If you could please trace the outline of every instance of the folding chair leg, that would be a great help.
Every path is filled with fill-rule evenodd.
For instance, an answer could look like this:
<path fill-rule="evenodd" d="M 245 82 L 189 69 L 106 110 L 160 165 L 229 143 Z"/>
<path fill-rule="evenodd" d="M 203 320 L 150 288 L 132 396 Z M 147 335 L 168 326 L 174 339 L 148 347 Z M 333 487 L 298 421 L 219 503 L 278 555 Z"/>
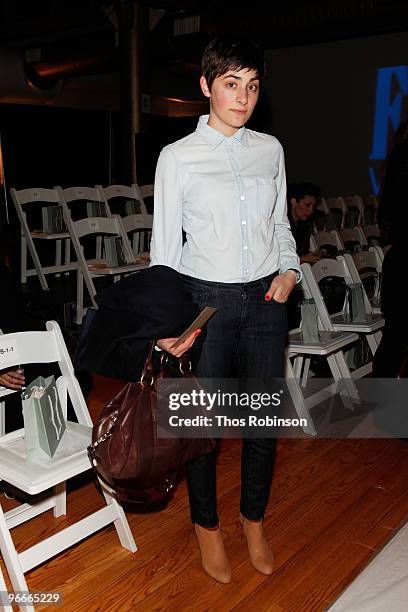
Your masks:
<path fill-rule="evenodd" d="M 297 414 L 299 418 L 305 418 L 307 422 L 307 426 L 303 428 L 305 433 L 312 435 L 316 435 L 317 433 L 309 412 L 306 407 L 305 400 L 298 381 L 296 378 L 288 355 L 286 355 L 285 362 L 285 378 L 287 382 L 288 389 Z"/>
<path fill-rule="evenodd" d="M 24 284 L 27 282 L 27 245 L 24 234 L 21 234 L 21 283 Z"/>
<path fill-rule="evenodd" d="M 66 265 L 70 263 L 71 261 L 71 242 L 70 238 L 66 238 L 68 239 L 65 239 L 65 257 L 64 262 Z M 65 272 L 65 276 L 69 276 L 69 272 Z"/>
<path fill-rule="evenodd" d="M 109 491 L 104 483 L 99 479 L 98 479 L 104 496 L 106 501 L 107 505 L 113 505 L 115 506 L 118 517 L 114 522 L 114 525 L 118 535 L 121 545 L 128 550 L 133 553 L 137 551 L 137 547 L 128 523 L 126 516 L 122 507 L 115 498 Z"/>
<path fill-rule="evenodd" d="M 61 266 L 62 246 L 62 239 L 58 239 L 54 242 L 56 242 L 56 249 L 55 262 L 55 266 Z M 58 273 L 59 274 L 55 274 L 56 278 L 60 278 L 61 275 Z"/>
<path fill-rule="evenodd" d="M 25 237 L 27 244 L 29 250 L 35 266 L 36 271 L 40 281 L 41 286 L 43 290 L 49 290 L 45 275 L 42 268 L 38 255 L 37 251 L 30 233 L 26 234 Z"/>
<path fill-rule="evenodd" d="M 302 367 L 304 360 L 304 359 L 303 355 L 297 355 L 294 360 L 293 371 L 296 378 L 298 381 L 301 377 Z"/>
<path fill-rule="evenodd" d="M 3 559 L 5 565 L 11 582 L 13 587 L 14 591 L 28 591 L 28 587 L 19 559 L 10 532 L 2 509 L 0 505 L 0 548 Z M 26 606 L 25 610 L 33 610 L 32 606 Z"/>
<path fill-rule="evenodd" d="M 301 384 L 304 388 L 307 384 L 309 374 L 311 358 L 310 357 L 306 357 L 304 361 L 304 365 L 302 379 Z"/>
<path fill-rule="evenodd" d="M 0 591 L 2 594 L 2 601 L 0 598 L 0 607 L 4 610 L 8 612 L 13 612 L 12 609 L 11 605 L 10 605 L 6 603 L 7 599 L 7 589 L 2 572 L 0 567 Z"/>
<path fill-rule="evenodd" d="M 81 271 L 78 267 L 77 274 L 77 291 L 76 314 L 76 322 L 79 326 L 82 322 L 83 316 L 83 276 Z"/>
<path fill-rule="evenodd" d="M 67 483 L 63 482 L 54 487 L 55 506 L 53 509 L 53 517 L 57 518 L 63 515 L 66 515 L 66 484 Z"/>
<path fill-rule="evenodd" d="M 5 434 L 5 403 L 4 401 L 0 401 L 0 436 L 6 435 Z"/>
<path fill-rule="evenodd" d="M 371 351 L 373 356 L 374 356 L 375 353 L 379 345 L 379 344 L 376 333 L 372 334 L 367 334 L 366 338 Z"/>
<path fill-rule="evenodd" d="M 360 403 L 358 391 L 351 376 L 346 360 L 342 351 L 338 351 L 338 352 L 328 356 L 327 359 L 333 376 L 336 381 L 342 381 L 346 387 L 346 391 L 341 391 L 340 394 L 345 406 L 353 410 L 353 404 L 350 400 L 351 397 L 355 402 Z"/>

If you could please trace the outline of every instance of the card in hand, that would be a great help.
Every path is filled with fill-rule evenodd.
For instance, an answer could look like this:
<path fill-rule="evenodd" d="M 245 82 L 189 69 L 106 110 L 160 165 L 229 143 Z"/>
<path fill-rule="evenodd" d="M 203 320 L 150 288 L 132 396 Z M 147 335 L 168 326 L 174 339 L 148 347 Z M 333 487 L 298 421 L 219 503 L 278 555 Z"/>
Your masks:
<path fill-rule="evenodd" d="M 198 316 L 188 328 L 183 333 L 170 348 L 176 348 L 183 342 L 195 331 L 202 328 L 202 327 L 217 310 L 217 309 L 212 307 L 206 306 L 201 312 Z"/>

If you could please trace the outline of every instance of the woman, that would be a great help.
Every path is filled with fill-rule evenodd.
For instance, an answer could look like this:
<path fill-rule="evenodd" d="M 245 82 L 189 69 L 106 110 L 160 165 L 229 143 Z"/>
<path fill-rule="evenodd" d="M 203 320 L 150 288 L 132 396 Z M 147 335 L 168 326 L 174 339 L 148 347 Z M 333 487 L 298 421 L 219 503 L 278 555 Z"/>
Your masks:
<path fill-rule="evenodd" d="M 284 159 L 281 144 L 272 136 L 248 130 L 244 126 L 251 116 L 258 100 L 260 83 L 264 70 L 263 54 L 253 41 L 215 39 L 206 48 L 202 61 L 201 91 L 210 101 L 210 114 L 201 117 L 195 132 L 165 148 L 161 153 L 156 170 L 154 219 L 151 249 L 151 265 L 167 265 L 183 273 L 186 287 L 199 307 L 214 306 L 219 310 L 208 323 L 196 373 L 201 378 L 227 378 L 236 374 L 241 378 L 256 378 L 264 380 L 283 376 L 283 358 L 287 329 L 286 302 L 295 284 L 301 280 L 299 261 L 287 216 Z M 241 488 L 240 521 L 247 540 L 250 559 L 254 567 L 265 575 L 273 572 L 273 556 L 265 538 L 262 522 L 268 498 L 274 463 L 275 439 L 243 439 L 241 466 Z M 215 452 L 204 455 L 186 466 L 191 516 L 200 547 L 203 567 L 208 574 L 220 582 L 227 583 L 231 580 L 231 567 L 224 548 L 216 507 Z M 187 237 L 183 246 L 182 229 Z"/>

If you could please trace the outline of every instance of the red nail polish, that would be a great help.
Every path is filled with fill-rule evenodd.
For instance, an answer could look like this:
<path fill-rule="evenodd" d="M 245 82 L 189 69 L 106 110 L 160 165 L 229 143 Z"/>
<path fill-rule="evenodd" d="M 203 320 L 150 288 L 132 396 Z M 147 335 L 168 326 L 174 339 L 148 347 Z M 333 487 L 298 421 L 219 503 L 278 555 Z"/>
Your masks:
<path fill-rule="evenodd" d="M 265 296 L 265 301 L 268 301 L 272 298 L 268 295 Z"/>
<path fill-rule="evenodd" d="M 196 330 L 195 335 L 196 336 L 200 335 L 201 333 L 201 329 L 197 329 L 199 330 Z"/>

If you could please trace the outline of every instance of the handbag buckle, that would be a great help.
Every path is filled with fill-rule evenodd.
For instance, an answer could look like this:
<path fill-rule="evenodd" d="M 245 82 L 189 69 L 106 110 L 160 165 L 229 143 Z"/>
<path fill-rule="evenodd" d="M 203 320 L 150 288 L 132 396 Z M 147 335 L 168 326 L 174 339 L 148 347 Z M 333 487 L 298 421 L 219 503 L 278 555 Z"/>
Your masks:
<path fill-rule="evenodd" d="M 179 369 L 182 375 L 184 375 L 187 373 L 191 373 L 192 369 L 192 366 L 191 361 L 188 361 L 188 368 L 185 372 L 183 369 L 183 363 L 181 360 L 179 363 Z"/>
<path fill-rule="evenodd" d="M 145 386 L 144 382 L 146 378 L 150 378 L 150 386 L 152 386 L 154 382 L 154 377 L 148 377 L 143 373 L 141 376 L 140 381 L 140 385 L 141 385 L 143 389 Z"/>

